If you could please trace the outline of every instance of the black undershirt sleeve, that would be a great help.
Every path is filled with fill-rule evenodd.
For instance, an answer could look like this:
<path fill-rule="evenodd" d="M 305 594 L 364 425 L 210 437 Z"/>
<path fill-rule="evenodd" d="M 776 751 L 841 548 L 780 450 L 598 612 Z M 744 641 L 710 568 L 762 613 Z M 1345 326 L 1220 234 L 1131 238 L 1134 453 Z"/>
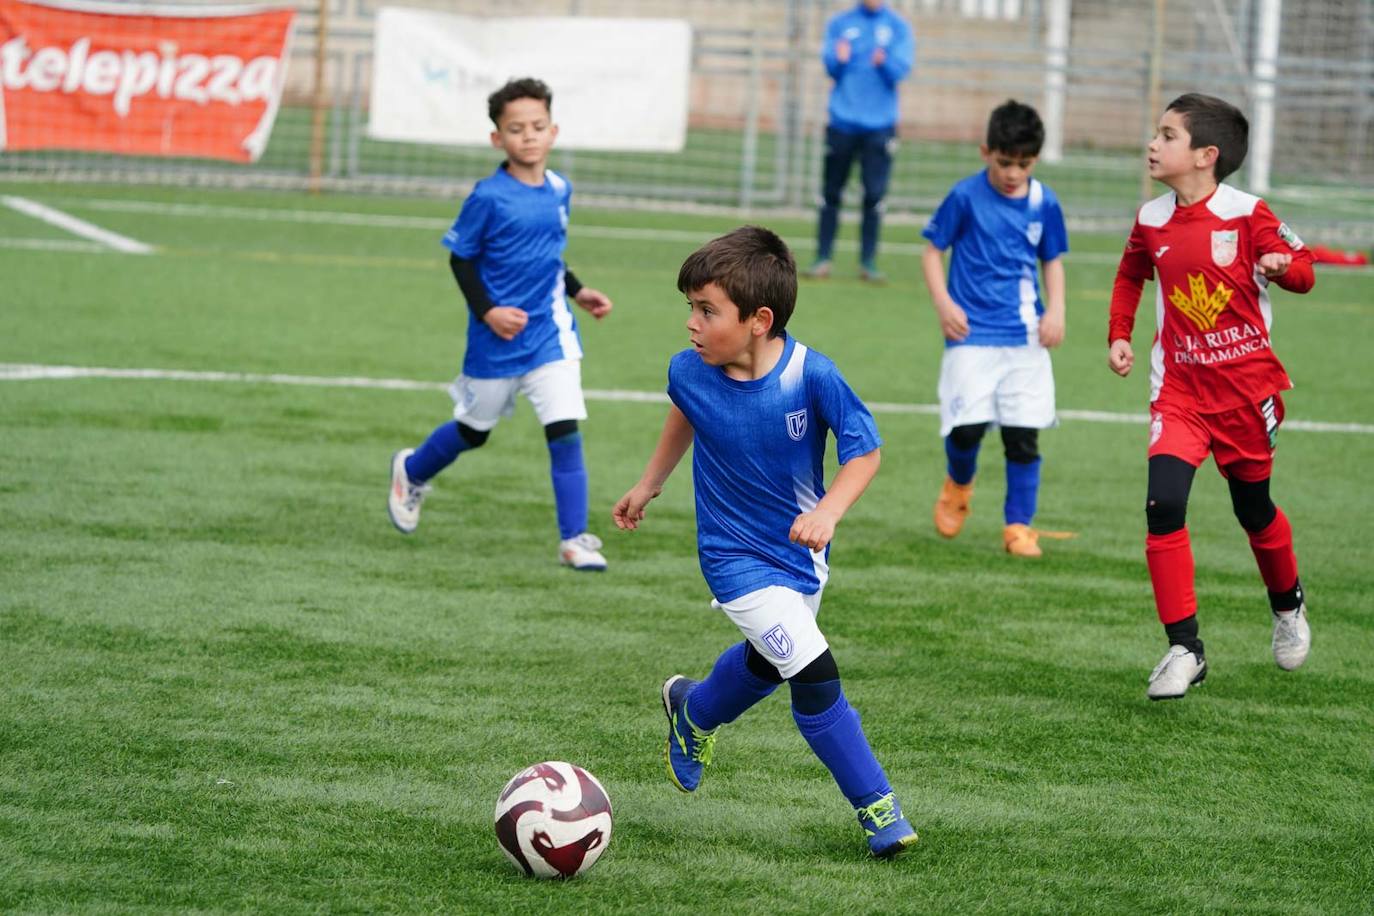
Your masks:
<path fill-rule="evenodd" d="M 564 277 L 565 289 L 567 296 L 575 298 L 577 294 L 584 286 L 573 273 L 565 264 L 564 269 Z"/>
<path fill-rule="evenodd" d="M 483 320 L 486 313 L 495 305 L 490 298 L 481 279 L 475 262 L 451 253 L 449 262 L 451 270 L 472 314 L 479 320 Z"/>

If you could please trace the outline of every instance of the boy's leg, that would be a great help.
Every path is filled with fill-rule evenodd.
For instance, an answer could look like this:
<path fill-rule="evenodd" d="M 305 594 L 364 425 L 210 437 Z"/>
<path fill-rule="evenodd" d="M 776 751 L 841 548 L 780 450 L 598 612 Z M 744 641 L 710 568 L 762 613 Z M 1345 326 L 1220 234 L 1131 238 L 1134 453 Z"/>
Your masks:
<path fill-rule="evenodd" d="M 550 471 L 560 538 L 559 561 L 579 571 L 605 571 L 607 563 L 601 552 L 601 540 L 588 531 L 589 505 L 588 479 L 578 422 L 587 416 L 581 386 L 580 361 L 568 359 L 548 363 L 521 377 L 521 390 L 530 401 L 544 429 L 550 457 Z"/>
<path fill-rule="evenodd" d="M 807 276 L 817 279 L 829 276 L 834 243 L 838 229 L 840 208 L 844 186 L 847 182 L 858 146 L 858 136 L 827 127 L 826 132 L 826 148 L 823 163 L 822 188 L 822 200 L 818 216 L 817 245 L 816 259 L 813 265 L 807 272 Z"/>
<path fill-rule="evenodd" d="M 1038 429 L 1025 427 L 1002 426 L 1001 433 L 1006 461 L 1006 477 L 1007 489 L 1004 505 L 1004 547 L 1010 553 L 1017 556 L 1038 557 L 1043 553 L 1038 545 L 1038 537 L 1031 524 L 1037 509 L 1040 478 L 1041 459 L 1038 449 Z"/>
<path fill-rule="evenodd" d="M 1146 555 L 1158 616 L 1165 630 L 1169 651 L 1151 674 L 1147 694 L 1152 699 L 1169 699 L 1182 697 L 1190 686 L 1203 680 L 1207 674 L 1203 645 L 1198 635 L 1193 557 L 1186 524 L 1186 506 L 1196 468 L 1177 456 L 1162 454 L 1151 457 L 1149 463 L 1146 511 L 1148 528 Z"/>
<path fill-rule="evenodd" d="M 772 693 L 783 681 L 781 674 L 745 641 L 732 646 L 720 655 L 708 677 L 699 683 L 678 674 L 667 680 L 663 689 L 664 709 L 669 721 L 669 734 L 664 754 L 670 777 L 679 790 L 690 792 L 698 787 L 704 768 L 710 761 L 717 728 L 734 720 L 751 707 Z"/>
<path fill-rule="evenodd" d="M 870 282 L 884 282 L 886 278 L 876 267 L 876 260 L 882 216 L 882 202 L 887 192 L 891 170 L 896 131 L 874 131 L 863 135 L 860 163 L 863 192 L 860 243 L 861 278 Z"/>
<path fill-rule="evenodd" d="M 947 475 L 934 509 L 934 521 L 937 532 L 948 539 L 959 533 L 971 510 L 971 500 L 981 440 L 989 426 L 986 422 L 953 427 L 944 440 L 947 463 Z"/>
<path fill-rule="evenodd" d="M 903 815 L 884 771 L 873 753 L 862 728 L 859 714 L 848 702 L 842 690 L 839 673 L 831 651 L 827 650 L 788 680 L 792 696 L 793 716 L 802 735 L 816 755 L 831 773 L 840 789 L 855 809 L 869 842 L 872 855 L 883 857 L 894 855 L 917 841 L 916 833 Z"/>
<path fill-rule="evenodd" d="M 392 476 L 388 502 L 388 511 L 394 526 L 403 533 L 412 533 L 417 527 L 422 502 L 430 490 L 428 481 L 457 459 L 461 452 L 483 446 L 489 435 L 489 431 L 475 429 L 455 420 L 447 422 L 435 428 L 425 442 L 417 449 L 402 449 L 394 454 L 392 460 Z"/>

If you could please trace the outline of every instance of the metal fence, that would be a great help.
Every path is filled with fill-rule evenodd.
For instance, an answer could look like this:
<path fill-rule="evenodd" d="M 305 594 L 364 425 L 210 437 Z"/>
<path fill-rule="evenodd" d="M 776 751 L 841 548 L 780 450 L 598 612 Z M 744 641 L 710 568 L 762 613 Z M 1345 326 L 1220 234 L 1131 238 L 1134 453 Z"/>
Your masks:
<path fill-rule="evenodd" d="M 889 0 L 914 23 L 918 44 L 916 69 L 902 88 L 901 142 L 888 201 L 889 213 L 927 214 L 954 181 L 982 166 L 976 149 L 990 108 L 1011 96 L 1036 105 L 1062 127 L 1048 147 L 1037 173 L 1056 189 L 1073 223 L 1124 226 L 1145 191 L 1142 149 L 1163 102 L 1186 90 L 1219 94 L 1249 111 L 1272 111 L 1272 147 L 1258 182 L 1252 164 L 1233 181 L 1258 184 L 1283 214 L 1313 237 L 1374 243 L 1374 0 L 1143 0 Z M 687 148 L 675 155 L 555 151 L 552 165 L 572 177 L 582 200 L 628 205 L 696 204 L 748 209 L 808 210 L 817 194 L 829 82 L 818 60 L 825 20 L 848 5 L 811 0 L 404 0 L 404 5 L 481 16 L 557 15 L 688 19 L 695 29 Z M 0 153 L 0 177 L 31 177 L 458 194 L 494 166 L 491 149 L 378 142 L 366 137 L 375 0 L 324 0 L 302 7 L 284 102 L 266 155 L 253 166 L 64 153 Z M 1278 38 L 1277 54 L 1265 41 Z"/>

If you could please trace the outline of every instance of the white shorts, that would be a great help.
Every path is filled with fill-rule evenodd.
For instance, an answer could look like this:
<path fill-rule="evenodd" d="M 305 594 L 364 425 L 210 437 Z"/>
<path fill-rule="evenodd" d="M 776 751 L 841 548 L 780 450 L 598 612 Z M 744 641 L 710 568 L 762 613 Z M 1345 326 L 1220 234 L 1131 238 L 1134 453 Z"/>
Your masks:
<path fill-rule="evenodd" d="M 754 648 L 779 670 L 784 678 L 792 678 L 827 650 L 828 644 L 816 622 L 822 591 L 806 595 L 784 586 L 769 586 L 724 603 L 712 600 L 712 606 L 722 611 L 732 620 Z"/>
<path fill-rule="evenodd" d="M 1056 425 L 1054 378 L 1049 351 L 1037 343 L 1023 346 L 986 346 L 966 345 L 946 348 L 942 360 L 938 391 L 940 404 L 941 437 L 947 436 L 954 427 L 990 422 L 1005 426 L 1041 429 Z"/>
<path fill-rule="evenodd" d="M 541 424 L 545 425 L 562 420 L 585 420 L 587 416 L 580 375 L 580 359 L 565 359 L 544 364 L 524 375 L 505 378 L 473 378 L 460 374 L 447 389 L 455 404 L 454 419 L 475 430 L 488 431 L 494 428 L 501 418 L 513 414 L 517 394 L 523 394 L 530 402 Z"/>

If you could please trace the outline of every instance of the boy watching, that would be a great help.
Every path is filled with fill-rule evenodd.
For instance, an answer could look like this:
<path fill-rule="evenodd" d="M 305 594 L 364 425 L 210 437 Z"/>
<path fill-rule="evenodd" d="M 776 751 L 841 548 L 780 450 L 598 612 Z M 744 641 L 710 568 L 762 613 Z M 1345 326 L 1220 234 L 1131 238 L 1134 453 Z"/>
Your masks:
<path fill-rule="evenodd" d="M 1056 423 L 1054 381 L 1049 350 L 1062 342 L 1065 330 L 1065 277 L 1061 256 L 1069 250 L 1063 215 L 1054 192 L 1031 175 L 1045 136 L 1041 119 L 1032 107 L 1010 100 L 992 111 L 981 153 L 987 168 L 956 183 L 922 232 L 929 243 L 922 255 L 923 272 L 946 342 L 939 382 L 941 429 L 947 460 L 947 475 L 934 508 L 935 528 L 944 538 L 956 537 L 969 514 L 980 443 L 990 423 L 999 424 L 1006 460 L 1007 490 L 1004 505 L 1004 549 L 1014 556 L 1040 557 L 1039 533 L 1030 526 L 1037 508 L 1041 463 L 1037 432 Z M 1046 302 L 1042 302 L 1037 283 L 1037 259 L 1043 269 Z M 941 256 L 952 246 L 948 285 Z"/>
<path fill-rule="evenodd" d="M 588 479 L 577 422 L 587 417 L 581 385 L 580 364 L 582 353 L 576 322 L 565 298 L 569 296 L 598 320 L 612 309 L 612 301 L 598 290 L 583 286 L 563 262 L 572 185 L 546 166 L 558 129 L 551 119 L 552 92 L 542 81 L 528 78 L 512 80 L 488 98 L 492 146 L 504 151 L 506 159 L 491 176 L 478 182 L 441 242 L 450 252 L 450 266 L 469 308 L 467 344 L 462 371 L 450 388 L 455 418 L 437 427 L 417 449 L 402 449 L 393 455 L 388 509 L 392 522 L 403 534 L 415 531 L 430 480 L 465 451 L 481 447 L 501 418 L 512 413 L 517 392 L 528 398 L 544 428 L 549 451 L 560 541 L 559 560 L 577 570 L 600 571 L 606 568 L 599 538 L 588 532 Z"/>
<path fill-rule="evenodd" d="M 1273 452 L 1284 409 L 1280 393 L 1292 384 L 1271 347 L 1269 283 L 1303 294 L 1314 286 L 1313 257 L 1294 232 L 1278 220 L 1264 201 L 1221 182 L 1241 165 L 1248 149 L 1248 122 L 1239 110 L 1219 98 L 1189 92 L 1170 103 L 1147 150 L 1149 174 L 1171 191 L 1143 205 L 1128 239 L 1113 288 L 1108 339 L 1110 368 L 1124 378 L 1134 365 L 1130 338 L 1144 280 L 1156 278 L 1155 310 L 1160 319 L 1151 354 L 1151 416 L 1148 460 L 1146 556 L 1157 610 L 1170 648 L 1148 679 L 1147 696 L 1154 700 L 1180 698 L 1208 673 L 1197 621 L 1193 555 L 1185 522 L 1187 502 L 1195 471 L 1210 452 L 1228 485 L 1234 513 L 1247 535 L 1268 593 L 1273 620 L 1271 647 L 1277 666 L 1288 671 L 1304 664 L 1311 638 L 1288 519 L 1269 497 Z"/>
<path fill-rule="evenodd" d="M 746 639 L 724 650 L 703 682 L 676 675 L 664 682 L 661 699 L 670 725 L 664 756 L 672 783 L 683 792 L 695 791 L 711 758 L 718 730 L 788 681 L 797 727 L 855 809 L 873 856 L 889 858 L 917 841 L 841 687 L 837 664 L 815 620 L 828 574 L 828 550 L 836 525 L 869 484 L 878 468 L 880 439 L 871 415 L 830 360 L 784 333 L 797 299 L 795 260 L 782 240 L 766 228 L 742 227 L 703 246 L 683 263 L 677 283 L 692 308 L 687 325 L 693 347 L 671 358 L 668 375 L 669 412 L 659 442 L 640 480 L 615 505 L 612 516 L 619 529 L 634 530 L 688 448 L 692 446 L 700 566 L 714 599 L 712 603 L 735 623 Z M 835 431 L 840 468 L 827 492 L 822 478 L 826 435 Z"/>

